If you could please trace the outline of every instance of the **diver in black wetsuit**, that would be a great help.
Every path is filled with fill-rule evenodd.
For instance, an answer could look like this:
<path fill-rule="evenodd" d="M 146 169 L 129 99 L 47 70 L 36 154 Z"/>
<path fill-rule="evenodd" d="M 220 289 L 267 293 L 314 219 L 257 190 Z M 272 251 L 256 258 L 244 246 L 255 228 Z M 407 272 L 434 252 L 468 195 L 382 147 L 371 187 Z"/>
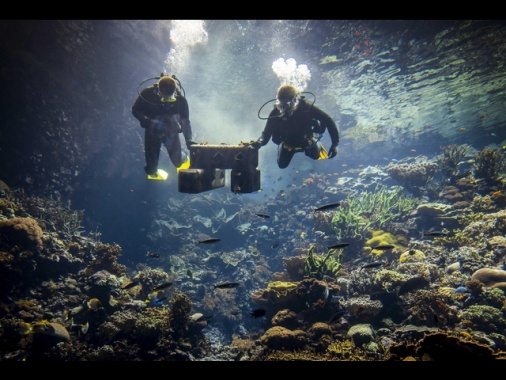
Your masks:
<path fill-rule="evenodd" d="M 192 130 L 189 118 L 189 108 L 187 100 L 176 88 L 176 82 L 171 76 L 162 76 L 157 83 L 142 90 L 132 107 L 132 115 L 139 120 L 141 127 L 145 129 L 145 137 L 144 141 L 146 166 L 144 168 L 148 176 L 157 176 L 158 164 L 161 145 L 164 144 L 166 148 L 172 163 L 176 168 L 180 167 L 184 161 L 179 135 L 182 131 L 188 150 L 191 145 L 196 143 L 192 140 Z"/>
<path fill-rule="evenodd" d="M 339 136 L 337 125 L 329 115 L 314 105 L 309 103 L 305 98 L 299 94 L 292 85 L 283 85 L 278 90 L 275 106 L 268 116 L 266 125 L 259 139 L 249 144 L 253 148 L 258 149 L 268 143 L 271 138 L 274 143 L 278 145 L 278 152 L 277 161 L 279 168 L 286 168 L 290 163 L 295 153 L 302 152 L 307 156 L 315 160 L 326 158 L 334 158 L 337 154 L 337 147 L 339 143 Z M 326 129 L 332 141 L 328 153 L 319 141 Z"/>

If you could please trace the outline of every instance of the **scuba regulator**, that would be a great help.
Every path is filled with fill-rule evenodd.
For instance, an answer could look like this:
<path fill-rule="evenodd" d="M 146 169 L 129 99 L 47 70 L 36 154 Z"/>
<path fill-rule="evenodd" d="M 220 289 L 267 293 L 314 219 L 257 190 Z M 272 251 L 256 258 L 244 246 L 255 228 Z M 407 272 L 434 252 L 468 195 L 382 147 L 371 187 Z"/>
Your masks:
<path fill-rule="evenodd" d="M 301 100 L 303 100 L 307 97 L 301 94 L 308 94 L 312 95 L 313 99 L 313 100 L 310 105 L 309 109 L 313 106 L 316 100 L 316 97 L 314 93 L 307 91 L 305 91 L 300 93 L 296 96 Z M 260 108 L 257 115 L 259 119 L 263 120 L 267 120 L 270 118 L 269 116 L 265 117 L 261 117 L 260 114 L 263 108 L 268 104 L 272 102 L 276 102 L 277 100 L 276 98 L 268 101 L 263 104 Z M 283 114 L 279 115 L 274 117 L 283 117 Z"/>

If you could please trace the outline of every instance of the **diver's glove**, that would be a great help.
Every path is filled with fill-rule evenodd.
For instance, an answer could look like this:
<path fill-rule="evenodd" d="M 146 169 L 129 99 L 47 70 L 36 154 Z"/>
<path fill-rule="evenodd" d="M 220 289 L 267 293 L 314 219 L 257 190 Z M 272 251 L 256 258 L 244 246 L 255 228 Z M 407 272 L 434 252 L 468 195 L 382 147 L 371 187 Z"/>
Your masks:
<path fill-rule="evenodd" d="M 190 139 L 191 140 L 187 140 L 186 143 L 187 149 L 190 149 L 191 145 L 193 145 L 197 144 L 196 142 Z"/>
<path fill-rule="evenodd" d="M 253 149 L 259 149 L 262 145 L 261 141 L 257 140 L 258 141 L 254 141 L 249 144 L 249 146 Z"/>
<path fill-rule="evenodd" d="M 329 149 L 328 150 L 328 159 L 334 158 L 337 154 L 337 145 L 331 145 Z"/>

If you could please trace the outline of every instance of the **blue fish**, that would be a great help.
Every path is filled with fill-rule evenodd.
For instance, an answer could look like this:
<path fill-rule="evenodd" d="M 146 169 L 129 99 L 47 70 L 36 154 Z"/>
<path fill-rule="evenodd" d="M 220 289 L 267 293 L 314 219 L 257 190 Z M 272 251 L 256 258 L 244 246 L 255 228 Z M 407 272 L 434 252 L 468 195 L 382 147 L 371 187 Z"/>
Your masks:
<path fill-rule="evenodd" d="M 453 291 L 456 293 L 468 293 L 470 292 L 468 288 L 464 286 L 461 286 L 457 288 Z"/>

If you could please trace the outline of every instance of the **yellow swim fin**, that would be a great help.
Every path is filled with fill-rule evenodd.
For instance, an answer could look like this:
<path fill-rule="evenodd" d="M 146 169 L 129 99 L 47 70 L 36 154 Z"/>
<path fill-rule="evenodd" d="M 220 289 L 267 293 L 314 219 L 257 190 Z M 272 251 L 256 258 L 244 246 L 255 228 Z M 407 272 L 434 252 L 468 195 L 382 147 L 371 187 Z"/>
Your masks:
<path fill-rule="evenodd" d="M 177 172 L 178 174 L 181 169 L 186 169 L 190 167 L 190 158 L 187 156 L 185 161 L 177 168 Z"/>
<path fill-rule="evenodd" d="M 158 169 L 156 175 L 150 175 L 148 174 L 147 178 L 151 180 L 167 180 L 167 179 L 169 175 L 167 172 L 161 169 Z"/>
<path fill-rule="evenodd" d="M 329 158 L 328 157 L 328 153 L 324 146 L 322 145 L 320 150 L 318 160 L 325 159 Z"/>

